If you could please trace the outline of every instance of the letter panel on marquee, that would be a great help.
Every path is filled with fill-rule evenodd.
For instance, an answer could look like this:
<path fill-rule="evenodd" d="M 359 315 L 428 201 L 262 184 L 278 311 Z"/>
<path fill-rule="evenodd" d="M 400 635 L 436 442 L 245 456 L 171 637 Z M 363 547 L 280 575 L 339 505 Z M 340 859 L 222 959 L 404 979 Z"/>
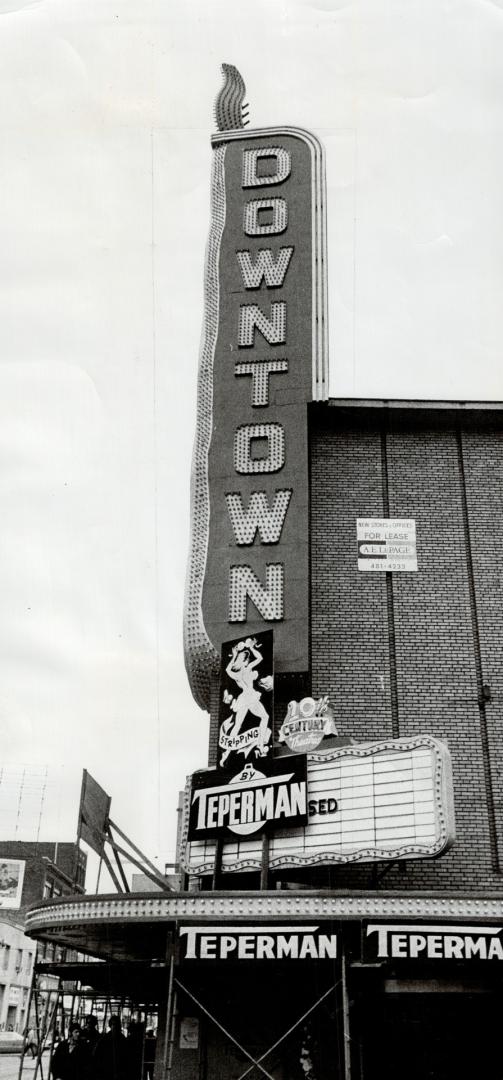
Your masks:
<path fill-rule="evenodd" d="M 455 828 L 450 754 L 445 744 L 427 735 L 326 750 L 318 749 L 307 754 L 307 824 L 271 835 L 269 847 L 270 868 L 275 869 L 308 866 L 436 857 L 449 848 L 455 839 Z M 215 849 L 213 840 L 206 841 L 216 823 L 208 811 L 199 828 L 188 834 L 189 816 L 193 793 L 190 780 L 186 786 L 181 836 L 181 863 L 187 873 L 204 874 L 213 872 Z M 237 843 L 226 835 L 220 863 L 224 872 L 239 872 L 260 869 L 262 854 L 259 834 L 247 836 L 243 832 Z M 303 759 L 302 755 L 294 754 L 274 759 L 275 768 L 283 768 Z M 293 812 L 295 800 L 292 787 L 289 793 L 289 810 Z M 278 818 L 281 806 L 278 798 L 273 804 Z M 253 817 L 257 817 L 258 799 L 254 798 Z M 225 818 L 229 807 L 223 806 Z"/>

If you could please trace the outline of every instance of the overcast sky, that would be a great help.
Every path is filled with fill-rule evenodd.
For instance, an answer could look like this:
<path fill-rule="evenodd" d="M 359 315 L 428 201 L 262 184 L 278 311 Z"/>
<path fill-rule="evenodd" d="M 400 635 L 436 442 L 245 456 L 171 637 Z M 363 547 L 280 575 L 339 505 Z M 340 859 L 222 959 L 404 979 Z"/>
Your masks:
<path fill-rule="evenodd" d="M 5 762 L 13 787 L 26 766 L 25 818 L 0 794 L 0 835 L 34 835 L 40 769 L 49 768 L 39 837 L 71 840 L 75 832 L 81 772 L 86 767 L 112 796 L 112 817 L 159 862 L 173 857 L 177 794 L 188 772 L 206 763 L 208 719 L 191 700 L 181 652 L 183 591 L 187 553 L 190 462 L 195 422 L 196 380 L 202 313 L 203 256 L 209 223 L 210 135 L 222 61 L 237 65 L 246 82 L 251 127 L 292 124 L 317 132 L 327 148 L 331 383 L 332 396 L 502 399 L 503 285 L 503 0 L 312 0 L 0 0 L 1 177 L 0 314 L 0 704 Z"/>

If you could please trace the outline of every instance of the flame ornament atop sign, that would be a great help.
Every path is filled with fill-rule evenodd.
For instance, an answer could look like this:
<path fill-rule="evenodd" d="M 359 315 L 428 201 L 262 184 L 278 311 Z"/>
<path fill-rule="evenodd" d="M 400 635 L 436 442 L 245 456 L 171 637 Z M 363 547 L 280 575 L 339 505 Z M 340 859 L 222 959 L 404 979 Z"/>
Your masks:
<path fill-rule="evenodd" d="M 215 106 L 215 117 L 218 130 L 223 131 L 244 128 L 248 122 L 247 115 L 248 105 L 243 103 L 246 87 L 241 74 L 235 66 L 223 63 L 222 68 L 225 82 L 216 99 Z"/>

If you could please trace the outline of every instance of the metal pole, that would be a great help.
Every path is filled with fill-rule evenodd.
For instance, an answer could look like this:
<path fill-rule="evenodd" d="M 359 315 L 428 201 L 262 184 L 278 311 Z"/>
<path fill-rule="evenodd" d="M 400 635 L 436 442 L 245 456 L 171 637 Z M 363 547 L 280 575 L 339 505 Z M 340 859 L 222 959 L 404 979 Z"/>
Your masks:
<path fill-rule="evenodd" d="M 83 770 L 80 796 L 79 808 L 78 815 L 77 832 L 73 863 L 73 884 L 76 885 L 77 881 L 79 865 L 79 858 L 80 844 L 82 829 L 82 818 L 84 806 L 84 797 L 87 778 L 87 770 Z"/>
<path fill-rule="evenodd" d="M 32 978 L 30 985 L 25 1017 L 25 1031 L 24 1036 L 23 1049 L 21 1054 L 18 1075 L 18 1080 L 21 1080 L 25 1055 L 26 1053 L 26 1037 L 30 1029 L 30 1018 L 32 1006 L 36 992 L 36 951 L 33 962 Z M 38 1021 L 36 1027 L 38 1040 Z"/>
<path fill-rule="evenodd" d="M 168 1054 L 167 1061 L 166 1080 L 170 1080 L 172 1072 L 172 1062 L 176 1031 L 176 1022 L 178 1014 L 178 1000 L 176 987 L 173 992 L 172 1002 L 171 1019 L 169 1030 L 169 1036 L 167 1044 Z"/>
<path fill-rule="evenodd" d="M 103 855 L 101 854 L 100 856 L 97 877 L 96 887 L 95 891 L 97 895 L 99 891 L 100 880 L 103 861 Z"/>
<path fill-rule="evenodd" d="M 348 966 L 344 938 L 342 938 L 341 953 L 341 984 L 342 1006 L 343 1032 L 343 1055 L 344 1080 L 351 1080 L 351 1046 L 350 1023 L 350 1012 L 348 990 Z"/>
<path fill-rule="evenodd" d="M 44 1073 L 42 1057 L 45 1047 L 47 1031 L 47 1019 L 50 1001 L 50 990 L 40 991 L 45 994 L 45 1001 L 41 1020 L 38 1020 L 37 1025 L 39 1036 L 39 1042 L 37 1056 L 37 1063 L 35 1069 L 35 1077 L 40 1073 L 41 1080 L 44 1080 Z"/>
<path fill-rule="evenodd" d="M 41 1074 L 42 1072 L 41 1057 L 43 1046 L 43 1025 L 41 1017 L 41 992 L 39 988 L 38 977 L 34 991 L 35 1017 L 35 1028 L 37 1035 L 37 1047 L 36 1062 L 34 1076 L 36 1078 L 40 1069 Z"/>
<path fill-rule="evenodd" d="M 169 1049 L 172 1025 L 172 1017 L 174 986 L 175 953 L 174 942 L 173 942 L 170 959 L 168 982 L 168 991 L 166 1003 L 165 1022 L 162 1045 L 159 1052 L 159 1041 L 154 1068 L 154 1080 L 164 1080 L 167 1075 Z"/>
<path fill-rule="evenodd" d="M 269 835 L 264 832 L 262 839 L 261 871 L 260 874 L 260 890 L 263 891 L 268 889 L 269 881 Z"/>
<path fill-rule="evenodd" d="M 61 989 L 61 980 L 58 978 L 58 987 L 56 991 L 51 991 L 51 995 L 55 993 L 55 997 L 54 1006 L 51 1019 L 51 1037 L 49 1058 L 48 1065 L 48 1069 L 49 1077 L 51 1074 L 51 1068 L 54 1051 L 58 1009 L 58 1006 Z"/>
<path fill-rule="evenodd" d="M 215 845 L 214 866 L 212 880 L 212 891 L 219 889 L 222 860 L 223 848 L 223 842 L 221 838 L 217 838 Z"/>

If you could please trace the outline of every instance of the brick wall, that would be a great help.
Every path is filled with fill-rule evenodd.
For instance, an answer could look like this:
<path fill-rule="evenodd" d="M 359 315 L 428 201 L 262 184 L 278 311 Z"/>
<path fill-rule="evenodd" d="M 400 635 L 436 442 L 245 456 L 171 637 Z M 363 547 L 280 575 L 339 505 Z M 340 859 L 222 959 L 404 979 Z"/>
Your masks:
<path fill-rule="evenodd" d="M 503 562 L 499 538 L 503 522 L 503 417 L 484 411 L 466 414 L 448 409 L 339 408 L 335 406 L 313 408 L 311 427 L 312 654 L 312 694 L 329 693 L 340 732 L 362 740 L 427 733 L 447 741 L 453 761 L 457 839 L 453 849 L 436 861 L 411 861 L 387 874 L 386 887 L 470 890 L 499 888 L 503 866 L 503 769 L 501 704 L 503 700 L 502 612 Z M 361 516 L 410 517 L 417 521 L 418 573 L 395 573 L 387 584 L 385 575 L 357 571 L 356 518 Z M 370 868 L 354 867 L 335 871 L 337 886 L 369 885 Z"/>
<path fill-rule="evenodd" d="M 426 733 L 447 741 L 452 755 L 457 839 L 453 849 L 436 861 L 409 861 L 386 869 L 386 888 L 456 890 L 499 889 L 503 867 L 503 559 L 500 538 L 503 528 L 503 412 L 496 408 L 461 408 L 332 402 L 310 408 L 311 517 L 311 687 L 276 683 L 276 727 L 282 721 L 289 698 L 329 693 L 340 734 L 364 741 Z M 410 517 L 416 520 L 419 572 L 384 575 L 357 571 L 356 518 L 361 517 Z M 336 867 L 330 874 L 330 885 L 342 888 L 370 887 L 376 883 L 375 866 Z M 215 764 L 219 682 L 213 681 L 209 763 Z M 312 874 L 314 887 L 320 875 Z"/>
<path fill-rule="evenodd" d="M 63 895 L 72 891 L 64 878 L 59 878 L 57 872 L 58 867 L 68 878 L 73 878 L 75 851 L 75 844 L 67 842 L 63 843 L 10 841 L 1 841 L 0 846 L 0 860 L 5 859 L 21 860 L 25 862 L 25 867 L 21 905 L 22 911 L 43 898 L 45 881 L 48 873 L 52 878 L 57 877 Z M 7 916 L 10 909 L 6 909 Z"/>

